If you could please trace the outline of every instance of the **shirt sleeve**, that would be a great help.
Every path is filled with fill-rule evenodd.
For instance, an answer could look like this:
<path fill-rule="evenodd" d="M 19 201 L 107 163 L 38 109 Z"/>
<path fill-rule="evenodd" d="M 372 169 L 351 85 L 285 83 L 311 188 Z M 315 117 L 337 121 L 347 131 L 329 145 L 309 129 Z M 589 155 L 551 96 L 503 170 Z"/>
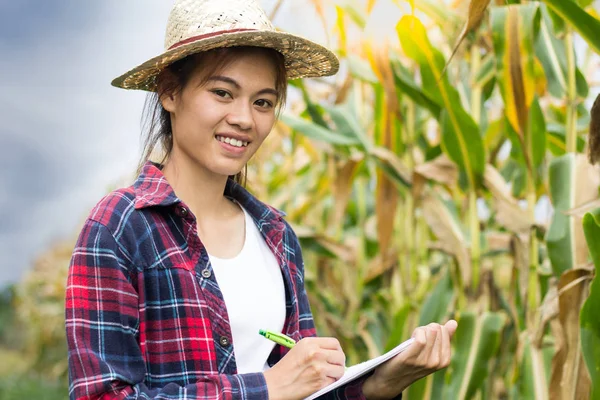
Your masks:
<path fill-rule="evenodd" d="M 132 282 L 130 272 L 127 266 L 131 264 L 126 254 L 106 227 L 98 222 L 88 219 L 85 223 L 72 255 L 66 291 L 66 331 L 68 350 L 69 378 L 69 399 L 212 399 L 216 400 L 241 399 L 268 399 L 268 392 L 263 373 L 231 375 L 220 374 L 200 376 L 195 383 L 184 386 L 171 383 L 161 388 L 150 388 L 144 384 L 146 366 L 137 338 L 139 320 L 138 295 Z"/>

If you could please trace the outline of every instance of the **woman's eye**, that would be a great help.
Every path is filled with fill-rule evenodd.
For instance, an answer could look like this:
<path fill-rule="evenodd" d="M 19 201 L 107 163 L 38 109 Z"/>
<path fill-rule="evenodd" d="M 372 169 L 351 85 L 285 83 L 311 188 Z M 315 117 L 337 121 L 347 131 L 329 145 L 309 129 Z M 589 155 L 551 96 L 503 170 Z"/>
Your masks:
<path fill-rule="evenodd" d="M 261 99 L 255 102 L 256 105 L 262 108 L 269 108 L 273 107 L 273 103 L 267 100 Z"/>
<path fill-rule="evenodd" d="M 217 89 L 215 90 L 211 91 L 217 95 L 217 96 L 225 98 L 227 97 L 231 97 L 230 93 L 224 90 Z"/>

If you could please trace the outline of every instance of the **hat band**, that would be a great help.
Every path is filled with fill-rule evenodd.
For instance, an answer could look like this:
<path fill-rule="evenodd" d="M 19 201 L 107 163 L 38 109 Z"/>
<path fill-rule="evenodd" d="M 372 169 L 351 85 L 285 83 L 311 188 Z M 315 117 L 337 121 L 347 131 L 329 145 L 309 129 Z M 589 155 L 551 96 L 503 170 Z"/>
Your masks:
<path fill-rule="evenodd" d="M 208 33 L 206 34 L 194 36 L 176 43 L 167 49 L 171 50 L 190 43 L 200 40 L 224 34 L 235 33 L 239 32 L 252 31 L 256 31 L 256 29 L 247 29 L 241 28 L 239 29 L 227 30 Z"/>

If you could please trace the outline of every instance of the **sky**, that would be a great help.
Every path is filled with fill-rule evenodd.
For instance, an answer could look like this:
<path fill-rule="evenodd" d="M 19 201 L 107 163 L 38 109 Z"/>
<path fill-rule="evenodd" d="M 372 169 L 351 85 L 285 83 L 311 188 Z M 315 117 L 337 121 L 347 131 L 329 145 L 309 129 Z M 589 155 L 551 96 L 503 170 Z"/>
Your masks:
<path fill-rule="evenodd" d="M 143 92 L 121 90 L 110 86 L 111 80 L 133 67 L 162 52 L 166 22 L 173 0 L 0 0 L 0 156 L 0 287 L 19 280 L 37 257 L 57 243 L 74 240 L 80 225 L 96 202 L 112 188 L 130 184 L 140 153 L 140 119 L 145 97 Z M 324 36 L 317 23 L 308 25 L 306 21 L 316 21 L 315 11 L 306 0 L 285 0 L 274 22 L 279 27 L 321 42 Z M 263 7 L 269 14 L 275 4 L 275 0 L 261 0 Z"/>

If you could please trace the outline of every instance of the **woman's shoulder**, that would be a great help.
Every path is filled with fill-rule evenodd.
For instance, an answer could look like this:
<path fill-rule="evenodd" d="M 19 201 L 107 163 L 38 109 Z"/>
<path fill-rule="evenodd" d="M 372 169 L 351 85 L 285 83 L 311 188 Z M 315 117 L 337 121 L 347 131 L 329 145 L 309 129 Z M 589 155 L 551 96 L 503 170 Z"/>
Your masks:
<path fill-rule="evenodd" d="M 124 220 L 130 218 L 135 208 L 135 191 L 133 186 L 129 186 L 113 190 L 100 199 L 91 210 L 88 216 L 88 220 L 94 221 L 108 228 L 112 231 L 115 227 L 123 225 Z"/>

